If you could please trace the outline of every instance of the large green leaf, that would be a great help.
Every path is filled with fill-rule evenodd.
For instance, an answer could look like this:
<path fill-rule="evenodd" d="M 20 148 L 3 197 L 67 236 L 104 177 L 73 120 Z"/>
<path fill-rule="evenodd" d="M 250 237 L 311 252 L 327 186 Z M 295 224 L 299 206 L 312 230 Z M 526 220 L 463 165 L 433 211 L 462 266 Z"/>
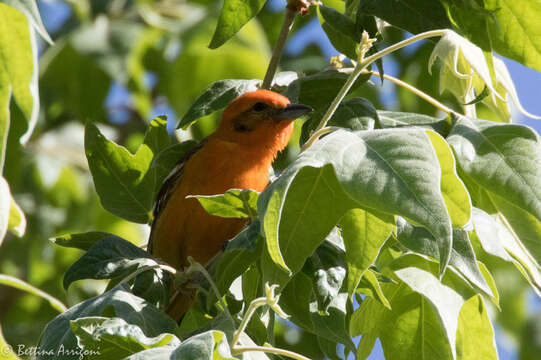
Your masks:
<path fill-rule="evenodd" d="M 359 209 L 351 209 L 340 220 L 339 224 L 342 231 L 342 235 L 346 251 L 345 256 L 348 271 L 347 282 L 347 290 L 351 297 L 357 287 L 366 269 L 373 264 L 377 257 L 382 246 L 387 239 L 396 227 L 393 216 L 387 214 Z"/>
<path fill-rule="evenodd" d="M 357 59 L 356 50 L 357 43 L 360 42 L 360 37 L 357 33 L 355 23 L 350 18 L 334 9 L 323 5 L 318 6 L 318 11 L 321 25 L 327 36 L 333 45 L 340 53 L 344 54 L 350 58 L 355 60 Z"/>
<path fill-rule="evenodd" d="M 131 154 L 127 149 L 108 140 L 103 136 L 95 125 L 87 124 L 85 134 L 85 150 L 89 165 L 100 200 L 105 209 L 116 215 L 134 222 L 148 223 L 152 217 L 151 212 L 154 199 L 155 189 L 161 183 L 156 174 L 156 169 L 151 167 L 151 163 L 158 152 L 169 144 L 169 139 L 165 128 L 166 122 L 165 118 L 158 117 L 152 121 L 143 142 L 135 154 Z"/>
<path fill-rule="evenodd" d="M 191 195 L 187 197 L 197 198 L 201 205 L 209 214 L 222 217 L 231 218 L 248 218 L 255 219 L 257 216 L 257 200 L 259 193 L 253 190 L 247 189 L 229 189 L 226 193 L 217 195 Z"/>
<path fill-rule="evenodd" d="M 28 20 L 40 35 L 50 44 L 54 43 L 53 42 L 43 24 L 35 0 L 1 0 L 0 3 L 4 3 L 13 7 L 17 9 L 22 12 L 26 16 Z"/>
<path fill-rule="evenodd" d="M 398 214 L 426 227 L 440 241 L 441 271 L 447 265 L 452 247 L 451 224 L 440 189 L 441 169 L 429 138 L 422 129 L 391 129 L 389 130 L 349 132 L 340 130 L 322 139 L 300 155 L 298 159 L 284 171 L 280 177 L 260 195 L 258 207 L 263 219 L 263 229 L 266 236 L 268 254 L 281 268 L 267 264 L 262 268 L 264 277 L 273 283 L 287 281 L 286 271 L 297 272 L 346 211 L 352 208 L 368 208 L 391 214 Z"/>
<path fill-rule="evenodd" d="M 357 359 L 366 359 L 374 346 L 376 338 L 380 338 L 384 354 L 386 359 L 400 360 L 419 359 L 452 359 L 451 349 L 446 339 L 445 333 L 437 314 L 427 299 L 411 290 L 403 283 L 397 284 L 382 284 L 384 291 L 391 304 L 392 311 L 386 308 L 376 300 L 371 298 L 366 298 L 352 316 L 350 323 L 350 332 L 352 336 L 362 335 L 357 351 Z"/>
<path fill-rule="evenodd" d="M 191 106 L 179 123 L 177 127 L 185 129 L 188 127 L 199 118 L 210 114 L 216 111 L 224 108 L 234 99 L 245 92 L 257 90 L 257 86 L 260 81 L 258 80 L 242 80 L 228 79 L 214 82 L 208 89 L 203 92 Z"/>
<path fill-rule="evenodd" d="M 133 360 L 156 359 L 187 360 L 236 360 L 231 355 L 225 334 L 221 331 L 211 330 L 191 337 L 182 342 L 178 347 L 165 346 L 146 350 L 127 357 L 126 359 Z"/>
<path fill-rule="evenodd" d="M 495 334 L 485 305 L 481 296 L 477 295 L 466 301 L 462 307 L 459 314 L 458 326 L 456 343 L 457 353 L 457 358 L 465 360 L 470 359 L 497 360 L 498 356 L 495 344 Z"/>
<path fill-rule="evenodd" d="M 359 6 L 361 12 L 374 15 L 384 20 L 393 25 L 408 31 L 414 34 L 435 29 L 452 28 L 451 24 L 447 16 L 445 9 L 439 1 L 427 0 L 367 0 L 361 2 Z"/>
<path fill-rule="evenodd" d="M 489 254 L 514 263 L 520 271 L 523 276 L 529 281 L 535 291 L 541 296 L 541 275 L 539 263 L 533 258 L 528 251 L 510 230 L 500 221 L 494 216 L 492 216 L 479 209 L 474 208 L 472 220 L 477 237 L 483 250 Z"/>
<path fill-rule="evenodd" d="M 453 229 L 453 247 L 449 264 L 457 270 L 473 284 L 490 296 L 494 295 L 485 280 L 478 265 L 476 257 L 466 231 L 459 229 Z M 424 228 L 412 226 L 400 217 L 397 222 L 397 237 L 400 242 L 409 249 L 421 254 L 437 259 L 439 258 L 439 251 L 437 243 L 431 234 Z"/>
<path fill-rule="evenodd" d="M 155 337 L 150 338 L 145 335 L 139 326 L 130 324 L 120 318 L 95 317 L 83 317 L 70 321 L 71 329 L 78 339 L 78 344 L 83 347 L 86 353 L 85 359 L 100 359 L 107 358 L 112 359 L 116 358 L 119 359 L 147 349 L 161 347 L 161 346 L 176 347 L 180 345 L 180 341 L 175 335 L 168 333 L 163 333 Z"/>
<path fill-rule="evenodd" d="M 131 294 L 120 287 L 116 287 L 101 295 L 87 300 L 76 305 L 56 317 L 46 326 L 41 335 L 38 346 L 52 351 L 39 353 L 37 359 L 71 359 L 72 355 L 66 351 L 60 353 L 58 349 L 69 349 L 75 351 L 79 349 L 76 336 L 72 332 L 70 321 L 89 316 L 104 316 L 104 313 L 114 313 L 116 317 L 121 318 L 129 324 L 139 326 L 145 335 L 149 337 L 155 337 L 165 332 L 174 333 L 176 326 L 176 322 L 164 313 L 142 299 Z"/>
<path fill-rule="evenodd" d="M 467 176 L 486 191 L 499 211 L 503 213 L 519 236 L 522 242 L 530 252 L 539 262 L 541 258 L 541 243 L 539 235 L 541 231 L 541 146 L 538 135 L 529 127 L 512 124 L 498 124 L 490 121 L 476 120 L 460 117 L 447 138 L 455 153 L 458 163 Z"/>
<path fill-rule="evenodd" d="M 486 0 L 484 6 L 494 21 L 488 21 L 488 29 L 493 47 L 498 53 L 515 60 L 538 71 L 541 71 L 541 45 L 540 41 L 541 35 L 541 26 L 538 20 L 541 16 L 541 8 L 538 1 L 534 0 L 524 0 L 520 1 L 504 0 Z"/>
<path fill-rule="evenodd" d="M 29 138 L 36 123 L 39 109 L 37 53 L 37 46 L 34 37 L 34 32 L 27 19 L 19 10 L 0 2 L 0 169 L 3 168 L 10 118 L 10 103 L 12 96 L 27 121 L 27 128 L 20 141 L 24 144 Z"/>
<path fill-rule="evenodd" d="M 225 0 L 213 37 L 209 45 L 209 48 L 214 49 L 220 46 L 233 36 L 251 19 L 261 10 L 266 1 L 267 0 Z"/>
<path fill-rule="evenodd" d="M 125 275 L 139 267 L 147 265 L 156 265 L 157 263 L 148 252 L 139 248 L 131 243 L 116 236 L 112 235 L 103 238 L 98 241 L 80 258 L 67 270 L 64 276 L 63 285 L 66 290 L 72 282 L 83 279 L 111 279 L 115 277 Z"/>
<path fill-rule="evenodd" d="M 461 308 L 467 298 L 455 288 L 456 283 L 440 282 L 437 276 L 437 268 L 428 262 L 415 255 L 406 255 L 393 262 L 392 267 L 396 276 L 410 287 L 414 291 L 422 295 L 434 309 L 443 327 L 445 334 L 445 338 L 450 348 L 453 358 L 456 358 L 456 334 L 458 327 L 458 319 Z M 446 272 L 447 280 L 454 274 L 450 272 Z"/>

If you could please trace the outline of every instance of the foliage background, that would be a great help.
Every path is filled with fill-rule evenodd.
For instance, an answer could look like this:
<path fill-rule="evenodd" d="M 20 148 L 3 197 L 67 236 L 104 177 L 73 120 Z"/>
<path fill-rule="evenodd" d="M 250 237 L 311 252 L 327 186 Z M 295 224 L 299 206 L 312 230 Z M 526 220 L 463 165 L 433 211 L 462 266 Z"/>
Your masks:
<path fill-rule="evenodd" d="M 48 239 L 60 234 L 98 230 L 114 233 L 137 244 L 146 242 L 148 228 L 116 218 L 101 207 L 90 178 L 83 149 L 83 124 L 88 121 L 99 123 L 107 136 L 133 150 L 140 144 L 148 121 L 157 114 L 169 114 L 169 128 L 172 134 L 177 120 L 201 92 L 213 81 L 226 78 L 262 78 L 281 23 L 284 1 L 274 0 L 233 39 L 217 50 L 207 49 L 221 5 L 214 1 L 129 1 L 128 11 L 121 11 L 124 1 L 70 1 L 66 2 L 46 1 L 38 2 L 45 25 L 56 44 L 52 47 L 40 41 L 39 80 L 41 103 L 38 125 L 27 147 L 22 147 L 17 140 L 24 130 L 21 111 L 12 103 L 12 118 L 4 175 L 11 186 L 11 190 L 27 217 L 28 226 L 23 239 L 8 235 L 0 250 L 0 273 L 16 276 L 57 297 L 69 306 L 103 291 L 104 283 L 88 280 L 76 283 L 66 292 L 62 286 L 62 274 L 82 253 L 77 250 L 55 246 Z M 541 317 L 539 302 L 532 296 L 524 279 L 508 264 L 498 264 L 497 278 L 505 280 L 498 284 L 502 297 L 502 313 L 494 312 L 498 327 L 501 359 L 530 358 L 541 345 L 531 339 L 541 336 L 541 329 L 534 326 Z M 0 325 L 9 344 L 35 345 L 44 326 L 57 312 L 40 299 L 9 287 L 0 289 Z M 325 67 L 330 56 L 337 54 L 323 34 L 314 11 L 308 16 L 297 20 L 281 63 L 281 70 L 313 72 Z M 384 59 L 384 70 L 437 97 L 438 80 L 427 73 L 427 61 L 434 44 L 428 41 L 421 45 L 398 52 Z M 412 95 L 385 82 L 383 86 L 374 78 L 375 87 L 363 87 L 358 94 L 371 100 L 376 108 L 436 115 L 436 109 Z M 510 70 L 525 106 L 530 112 L 541 113 L 537 90 L 541 75 L 509 60 Z M 280 323 L 281 336 L 277 345 L 304 341 L 306 354 L 310 355 L 314 339 L 285 323 Z M 210 115 L 187 132 L 179 130 L 175 135 L 181 140 L 202 138 L 213 130 L 218 117 Z M 285 165 L 299 149 L 293 144 L 279 159 L 278 168 Z M 407 35 L 391 28 L 385 35 L 387 43 L 394 43 Z M 145 11 L 157 16 L 151 19 L 140 16 Z M 456 101 L 446 94 L 443 98 L 452 103 Z M 161 16 L 161 12 L 175 15 L 170 18 Z M 322 354 L 311 354 L 315 359 Z M 541 127 L 530 122 L 539 131 Z"/>

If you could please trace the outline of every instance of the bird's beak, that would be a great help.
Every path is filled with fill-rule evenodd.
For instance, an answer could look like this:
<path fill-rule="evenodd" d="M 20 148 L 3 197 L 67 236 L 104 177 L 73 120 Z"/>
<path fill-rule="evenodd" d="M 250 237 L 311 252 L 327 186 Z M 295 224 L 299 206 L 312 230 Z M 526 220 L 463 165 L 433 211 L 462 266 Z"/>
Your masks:
<path fill-rule="evenodd" d="M 307 114 L 313 111 L 313 110 L 310 106 L 299 104 L 290 104 L 285 107 L 286 108 L 279 109 L 276 115 L 277 118 L 282 119 L 295 119 Z"/>

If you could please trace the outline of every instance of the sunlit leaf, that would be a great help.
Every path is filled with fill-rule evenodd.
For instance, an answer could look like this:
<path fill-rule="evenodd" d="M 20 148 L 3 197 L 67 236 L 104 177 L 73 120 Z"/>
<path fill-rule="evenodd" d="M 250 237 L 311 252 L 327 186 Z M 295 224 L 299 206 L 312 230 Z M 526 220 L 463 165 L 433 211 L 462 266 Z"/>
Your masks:
<path fill-rule="evenodd" d="M 0 2 L 0 24 L 1 28 L 0 35 L 0 85 L 0 122 L 0 168 L 3 167 L 7 137 L 10 121 L 10 102 L 12 98 L 24 115 L 27 122 L 26 132 L 20 138 L 21 143 L 26 143 L 30 137 L 36 124 L 39 107 L 38 82 L 37 59 L 37 46 L 34 36 L 34 30 L 23 13 L 8 5 Z"/>
<path fill-rule="evenodd" d="M 225 0 L 213 37 L 209 45 L 209 48 L 214 49 L 220 46 L 233 36 L 252 18 L 261 10 L 266 1 L 267 0 L 250 0 L 246 1 L 240 0 Z"/>
<path fill-rule="evenodd" d="M 321 242 L 347 210 L 354 208 L 370 208 L 382 212 L 401 215 L 422 224 L 440 240 L 441 271 L 445 268 L 449 258 L 452 245 L 450 220 L 440 191 L 441 171 L 428 136 L 420 129 L 402 130 L 391 130 L 350 132 L 339 130 L 323 138 L 306 151 L 270 186 L 259 197 L 258 210 L 263 213 L 263 227 L 266 237 L 267 249 L 274 262 L 286 270 L 297 272 L 307 258 Z M 264 276 L 268 276 L 269 281 L 287 281 L 287 275 L 280 267 L 263 266 Z"/>
<path fill-rule="evenodd" d="M 257 200 L 259 193 L 253 190 L 247 189 L 229 189 L 226 193 L 217 195 L 191 195 L 187 196 L 196 198 L 207 212 L 212 215 L 228 218 L 249 218 L 253 219 L 257 217 Z"/>

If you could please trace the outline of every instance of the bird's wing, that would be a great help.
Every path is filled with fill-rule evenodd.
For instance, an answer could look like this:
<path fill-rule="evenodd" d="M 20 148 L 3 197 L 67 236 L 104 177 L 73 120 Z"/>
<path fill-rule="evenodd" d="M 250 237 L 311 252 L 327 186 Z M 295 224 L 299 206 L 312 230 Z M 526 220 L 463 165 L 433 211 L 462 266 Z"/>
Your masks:
<path fill-rule="evenodd" d="M 153 211 L 153 219 L 147 247 L 147 251 L 151 253 L 153 252 L 153 234 L 158 218 L 165 207 L 173 191 L 182 178 L 184 167 L 188 160 L 198 151 L 203 147 L 207 140 L 206 138 L 185 153 L 179 160 L 176 166 L 171 171 L 167 177 L 165 178 L 155 201 Z"/>

